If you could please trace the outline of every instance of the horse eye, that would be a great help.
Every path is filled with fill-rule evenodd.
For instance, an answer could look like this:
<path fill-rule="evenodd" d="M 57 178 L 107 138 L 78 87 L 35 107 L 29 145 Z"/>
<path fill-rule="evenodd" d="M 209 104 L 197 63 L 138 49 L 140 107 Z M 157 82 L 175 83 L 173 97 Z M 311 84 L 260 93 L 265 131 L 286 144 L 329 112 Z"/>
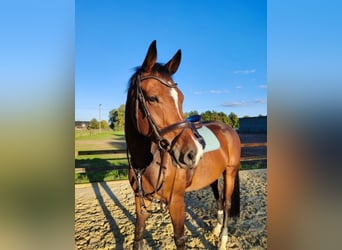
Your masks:
<path fill-rule="evenodd" d="M 156 96 L 150 96 L 149 98 L 148 96 L 148 101 L 151 102 L 158 102 L 158 97 Z"/>

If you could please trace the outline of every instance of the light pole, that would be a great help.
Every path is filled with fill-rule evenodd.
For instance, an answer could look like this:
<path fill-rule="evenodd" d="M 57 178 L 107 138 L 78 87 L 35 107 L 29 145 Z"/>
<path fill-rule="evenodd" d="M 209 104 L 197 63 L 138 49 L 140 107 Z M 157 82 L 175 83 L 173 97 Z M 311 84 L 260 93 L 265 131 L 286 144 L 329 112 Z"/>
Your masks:
<path fill-rule="evenodd" d="M 101 134 L 101 104 L 99 104 L 99 131 Z"/>

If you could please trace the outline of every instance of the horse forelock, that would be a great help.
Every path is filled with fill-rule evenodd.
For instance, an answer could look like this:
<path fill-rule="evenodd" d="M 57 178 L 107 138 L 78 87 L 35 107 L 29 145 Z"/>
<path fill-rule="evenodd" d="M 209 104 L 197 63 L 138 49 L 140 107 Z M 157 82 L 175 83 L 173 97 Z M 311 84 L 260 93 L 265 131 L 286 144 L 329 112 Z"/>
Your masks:
<path fill-rule="evenodd" d="M 160 63 L 156 63 L 153 67 L 150 73 L 151 75 L 155 75 L 160 77 L 163 78 L 169 79 L 172 78 L 171 74 L 165 66 L 165 65 Z M 138 75 L 142 73 L 143 73 L 141 67 L 139 66 L 134 68 L 135 72 L 134 73 L 131 77 L 128 84 L 128 91 L 132 90 L 130 89 L 136 86 L 137 78 Z"/>

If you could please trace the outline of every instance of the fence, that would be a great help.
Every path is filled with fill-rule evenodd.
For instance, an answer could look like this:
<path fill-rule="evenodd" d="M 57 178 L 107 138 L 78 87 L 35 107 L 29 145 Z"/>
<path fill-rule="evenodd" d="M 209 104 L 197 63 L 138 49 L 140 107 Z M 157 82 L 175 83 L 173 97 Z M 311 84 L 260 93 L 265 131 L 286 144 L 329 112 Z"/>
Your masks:
<path fill-rule="evenodd" d="M 240 160 L 241 162 L 250 161 L 267 160 L 267 156 L 265 153 L 264 155 L 260 155 L 254 156 L 256 155 L 250 156 L 242 156 Z M 263 142 L 261 143 L 242 143 L 241 146 L 242 150 L 244 148 L 248 148 L 263 147 L 267 148 L 267 142 Z"/>
<path fill-rule="evenodd" d="M 88 155 L 109 154 L 114 154 L 112 155 L 122 154 L 126 153 L 126 149 L 121 149 L 117 150 L 111 149 L 107 149 L 105 150 L 94 150 L 78 151 L 79 156 L 84 155 Z M 254 155 L 250 156 L 242 156 L 240 161 L 243 162 L 258 161 L 263 160 L 267 160 L 267 155 Z M 242 150 L 244 148 L 267 147 L 267 142 L 262 142 L 264 143 L 242 143 L 241 146 Z M 85 173 L 87 169 L 83 168 L 75 168 L 75 173 Z M 115 166 L 115 170 L 127 169 L 127 165 L 122 165 L 124 166 Z"/>

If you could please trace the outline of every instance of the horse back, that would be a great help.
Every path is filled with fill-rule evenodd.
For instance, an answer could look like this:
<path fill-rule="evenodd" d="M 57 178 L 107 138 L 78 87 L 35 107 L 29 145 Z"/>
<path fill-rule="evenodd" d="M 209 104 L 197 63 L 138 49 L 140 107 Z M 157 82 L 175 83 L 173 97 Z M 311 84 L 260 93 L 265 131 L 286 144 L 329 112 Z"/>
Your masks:
<path fill-rule="evenodd" d="M 192 180 L 191 185 L 187 187 L 186 191 L 191 191 L 203 188 L 209 185 L 213 182 L 218 179 L 223 172 L 228 167 L 238 170 L 240 163 L 241 145 L 239 137 L 236 131 L 229 126 L 221 122 L 209 122 L 203 124 L 211 129 L 218 139 L 220 143 L 220 148 L 216 150 L 210 151 L 205 153 L 197 166 L 194 174 Z"/>

